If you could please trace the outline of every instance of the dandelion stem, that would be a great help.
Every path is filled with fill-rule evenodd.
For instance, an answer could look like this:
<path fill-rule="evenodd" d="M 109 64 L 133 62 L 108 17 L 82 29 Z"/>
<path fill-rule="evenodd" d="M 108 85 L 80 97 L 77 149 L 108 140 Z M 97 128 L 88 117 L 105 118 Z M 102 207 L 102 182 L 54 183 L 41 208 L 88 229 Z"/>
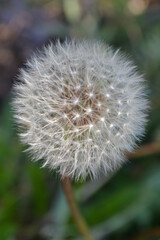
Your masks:
<path fill-rule="evenodd" d="M 93 240 L 92 236 L 91 235 L 87 225 L 80 212 L 76 203 L 75 198 L 73 194 L 73 192 L 71 182 L 69 177 L 66 177 L 62 179 L 62 185 L 64 192 L 65 195 L 69 206 L 71 211 L 72 216 L 79 230 L 83 236 L 85 240 Z"/>

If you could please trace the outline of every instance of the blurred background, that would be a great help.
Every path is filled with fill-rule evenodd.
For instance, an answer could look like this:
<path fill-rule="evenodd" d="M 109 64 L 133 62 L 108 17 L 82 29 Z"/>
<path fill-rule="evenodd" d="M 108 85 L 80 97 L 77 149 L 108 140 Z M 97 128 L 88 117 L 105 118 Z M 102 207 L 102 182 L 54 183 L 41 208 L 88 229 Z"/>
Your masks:
<path fill-rule="evenodd" d="M 141 143 L 139 150 L 128 156 L 130 160 L 117 173 L 108 177 L 102 176 L 98 181 L 73 184 L 76 197 L 82 213 L 89 225 L 95 239 L 100 240 L 160 240 L 160 0 L 51 0 L 0 0 L 0 240 L 52 240 L 81 239 L 73 222 L 60 185 L 58 176 L 46 169 L 41 169 L 40 164 L 31 162 L 28 155 L 23 152 L 24 147 L 20 145 L 12 118 L 12 113 L 10 105 L 12 85 L 18 73 L 18 68 L 22 66 L 34 50 L 51 41 L 55 42 L 57 38 L 63 40 L 67 37 L 81 38 L 85 37 L 103 40 L 107 44 L 111 44 L 116 48 L 120 48 L 134 59 L 141 73 L 143 73 L 148 82 L 149 88 L 149 96 L 151 100 L 151 109 L 145 137 Z"/>

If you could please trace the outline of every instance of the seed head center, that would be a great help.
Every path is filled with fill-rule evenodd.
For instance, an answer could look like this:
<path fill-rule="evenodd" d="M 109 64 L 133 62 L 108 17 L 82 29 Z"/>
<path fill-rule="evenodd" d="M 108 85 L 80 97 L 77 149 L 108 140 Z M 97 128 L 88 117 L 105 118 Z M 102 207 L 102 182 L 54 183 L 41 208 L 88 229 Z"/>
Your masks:
<path fill-rule="evenodd" d="M 77 88 L 73 86 L 68 85 L 63 88 L 61 95 L 61 99 L 66 103 L 62 105 L 60 109 L 63 115 L 64 116 L 66 117 L 64 119 L 65 123 L 67 119 L 68 123 L 69 126 L 69 124 L 76 127 L 83 127 L 93 125 L 98 121 L 100 121 L 101 117 L 103 113 L 104 105 L 104 97 L 95 89 L 89 85 L 84 85 Z"/>

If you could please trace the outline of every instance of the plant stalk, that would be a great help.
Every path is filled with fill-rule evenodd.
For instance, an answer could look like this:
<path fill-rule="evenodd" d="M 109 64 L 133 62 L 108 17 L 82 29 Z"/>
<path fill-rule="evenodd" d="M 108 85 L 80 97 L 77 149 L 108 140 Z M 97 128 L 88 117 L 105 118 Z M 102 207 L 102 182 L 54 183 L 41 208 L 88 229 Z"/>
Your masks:
<path fill-rule="evenodd" d="M 69 205 L 72 216 L 77 226 L 77 227 L 84 238 L 86 240 L 93 240 L 93 239 L 91 235 L 88 227 L 80 212 L 76 203 L 72 188 L 71 182 L 69 177 L 64 177 L 61 182 L 62 184 L 63 190 L 67 200 L 68 204 Z"/>

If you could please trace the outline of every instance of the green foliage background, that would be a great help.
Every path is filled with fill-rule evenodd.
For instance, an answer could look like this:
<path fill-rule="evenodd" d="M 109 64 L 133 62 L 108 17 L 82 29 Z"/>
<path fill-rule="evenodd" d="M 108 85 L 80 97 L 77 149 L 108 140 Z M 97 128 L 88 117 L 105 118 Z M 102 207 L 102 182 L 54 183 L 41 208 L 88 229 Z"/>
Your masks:
<path fill-rule="evenodd" d="M 159 1 L 131 0 L 102 0 L 96 1 L 86 0 L 65 0 L 61 1 L 37 0 L 21 1 L 0 1 L 1 30 L 0 47 L 0 90 L 3 86 L 10 86 L 18 69 L 35 48 L 39 47 L 50 40 L 63 39 L 67 37 L 99 39 L 123 50 L 134 59 L 140 71 L 148 81 L 149 95 L 151 106 L 146 134 L 141 144 L 160 142 L 160 40 L 160 6 Z M 4 92 L 0 91 L 1 102 L 0 123 L 0 240 L 52 240 L 81 239 L 71 218 L 59 181 L 59 177 L 47 169 L 40 169 L 40 163 L 32 163 L 28 154 L 24 152 L 25 146 L 21 146 L 16 134 L 16 127 L 13 122 L 11 108 L 9 103 L 11 99 L 10 87 Z M 133 240 L 160 239 L 160 152 L 156 153 L 145 157 L 134 158 L 125 164 L 120 171 L 109 177 L 103 176 L 96 182 L 74 183 L 74 191 L 81 210 L 91 229 L 96 240 Z M 12 54 L 13 60 L 9 65 L 2 56 L 2 48 L 7 49 Z M 7 40 L 3 41 L 4 27 L 8 28 L 9 33 L 14 33 Z"/>

